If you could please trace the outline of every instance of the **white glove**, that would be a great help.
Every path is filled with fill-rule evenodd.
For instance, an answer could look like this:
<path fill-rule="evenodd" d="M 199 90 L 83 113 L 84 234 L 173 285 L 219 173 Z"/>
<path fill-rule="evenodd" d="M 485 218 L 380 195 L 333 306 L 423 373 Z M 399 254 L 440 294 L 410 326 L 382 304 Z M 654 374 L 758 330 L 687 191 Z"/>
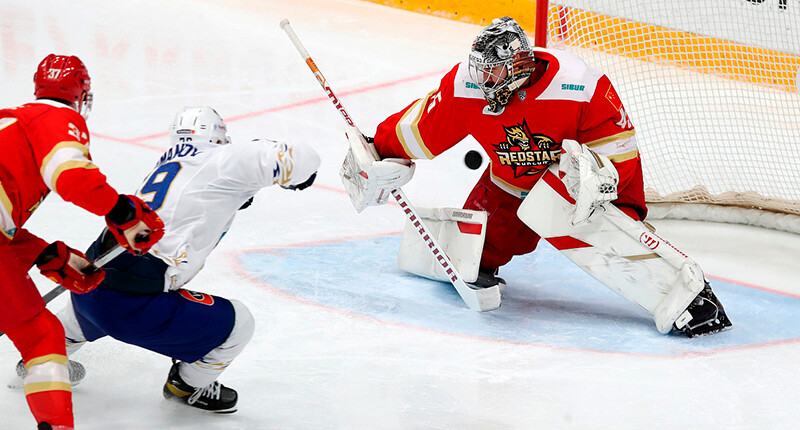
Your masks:
<path fill-rule="evenodd" d="M 412 178 L 416 166 L 411 160 L 399 159 L 388 159 L 378 160 L 374 150 L 361 133 L 353 127 L 346 126 L 346 133 L 350 146 L 340 171 L 343 184 L 355 208 L 359 213 L 368 206 L 377 206 L 387 202 L 392 190 L 398 189 Z"/>
<path fill-rule="evenodd" d="M 587 221 L 597 209 L 603 207 L 609 202 L 617 199 L 617 187 L 619 180 L 618 173 L 608 158 L 595 153 L 586 146 L 570 140 L 565 140 L 563 144 L 565 151 L 561 158 L 559 170 L 565 174 L 562 180 L 566 186 L 567 190 L 576 202 L 575 208 L 568 218 L 572 225 L 578 225 Z"/>

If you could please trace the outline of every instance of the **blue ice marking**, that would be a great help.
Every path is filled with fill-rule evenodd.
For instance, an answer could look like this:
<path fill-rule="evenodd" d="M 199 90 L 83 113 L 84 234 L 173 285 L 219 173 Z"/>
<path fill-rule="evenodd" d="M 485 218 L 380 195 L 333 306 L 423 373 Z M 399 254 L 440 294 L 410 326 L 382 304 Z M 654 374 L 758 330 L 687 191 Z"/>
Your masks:
<path fill-rule="evenodd" d="M 727 282 L 712 281 L 713 288 L 725 307 L 733 324 L 733 330 L 691 340 L 679 334 L 661 335 L 648 314 L 612 292 L 576 267 L 543 240 L 534 253 L 516 258 L 502 268 L 500 274 L 508 282 L 501 308 L 490 312 L 480 313 L 468 309 L 450 284 L 428 280 L 400 271 L 397 266 L 399 235 L 326 244 L 282 249 L 277 253 L 249 253 L 239 256 L 243 267 L 254 275 L 286 293 L 326 306 L 384 321 L 452 333 L 514 342 L 598 351 L 669 356 L 800 339 L 800 299 Z"/>

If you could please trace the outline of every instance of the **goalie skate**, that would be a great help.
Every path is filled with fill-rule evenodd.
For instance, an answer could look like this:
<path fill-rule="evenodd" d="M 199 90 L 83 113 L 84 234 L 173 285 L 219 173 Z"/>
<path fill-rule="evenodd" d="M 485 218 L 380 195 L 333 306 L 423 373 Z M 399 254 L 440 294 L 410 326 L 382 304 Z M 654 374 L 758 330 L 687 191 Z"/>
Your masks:
<path fill-rule="evenodd" d="M 496 286 L 498 287 L 501 293 L 505 291 L 506 281 L 502 278 L 497 276 L 497 270 L 490 272 L 486 270 L 480 270 L 478 275 L 476 281 L 469 283 L 469 284 L 479 288 L 490 288 Z"/>
<path fill-rule="evenodd" d="M 732 325 L 722 305 L 713 292 L 707 280 L 703 289 L 692 302 L 683 314 L 681 314 L 674 324 L 676 330 L 685 334 L 690 338 L 714 333 L 729 329 Z"/>

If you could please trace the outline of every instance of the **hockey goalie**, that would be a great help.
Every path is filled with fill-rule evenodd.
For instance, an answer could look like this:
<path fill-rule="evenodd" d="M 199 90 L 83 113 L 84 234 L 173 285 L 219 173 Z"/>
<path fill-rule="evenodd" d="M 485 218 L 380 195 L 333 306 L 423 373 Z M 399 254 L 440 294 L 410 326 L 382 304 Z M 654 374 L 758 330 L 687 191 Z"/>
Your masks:
<path fill-rule="evenodd" d="M 609 78 L 572 54 L 558 50 L 532 47 L 523 29 L 511 17 L 501 17 L 482 29 L 474 40 L 467 61 L 455 65 L 440 81 L 439 87 L 380 122 L 370 143 L 371 155 L 352 143 L 341 173 L 344 184 L 357 210 L 385 202 L 390 191 L 407 183 L 413 175 L 413 165 L 408 160 L 434 158 L 472 135 L 491 160 L 461 209 L 419 209 L 420 215 L 464 280 L 474 288 L 503 290 L 505 283 L 498 271 L 515 256 L 534 252 L 541 237 L 547 240 L 568 258 L 599 281 L 650 314 L 661 334 L 676 330 L 690 336 L 718 332 L 732 326 L 723 308 L 697 264 L 647 227 L 641 161 L 633 124 Z M 407 227 L 401 246 L 399 261 L 401 269 L 433 279 L 443 279 L 444 274 Z"/>

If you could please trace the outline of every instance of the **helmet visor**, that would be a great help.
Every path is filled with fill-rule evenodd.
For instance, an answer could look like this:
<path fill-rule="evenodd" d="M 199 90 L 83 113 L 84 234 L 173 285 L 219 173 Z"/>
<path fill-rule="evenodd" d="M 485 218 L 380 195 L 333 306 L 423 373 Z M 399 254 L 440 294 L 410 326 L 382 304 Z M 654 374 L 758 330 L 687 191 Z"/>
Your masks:
<path fill-rule="evenodd" d="M 506 88 L 513 92 L 524 84 L 531 75 L 536 66 L 534 56 L 528 51 L 520 51 L 511 58 L 505 60 L 490 62 L 482 61 L 480 57 L 473 52 L 470 56 L 469 67 L 469 75 L 472 80 L 483 92 L 487 98 L 498 91 Z"/>
<path fill-rule="evenodd" d="M 509 67 L 511 61 L 506 60 L 502 61 L 485 62 L 475 56 L 470 56 L 469 69 L 470 77 L 477 86 L 483 91 L 484 95 L 489 96 L 497 90 L 508 86 L 508 79 L 511 71 Z"/>

